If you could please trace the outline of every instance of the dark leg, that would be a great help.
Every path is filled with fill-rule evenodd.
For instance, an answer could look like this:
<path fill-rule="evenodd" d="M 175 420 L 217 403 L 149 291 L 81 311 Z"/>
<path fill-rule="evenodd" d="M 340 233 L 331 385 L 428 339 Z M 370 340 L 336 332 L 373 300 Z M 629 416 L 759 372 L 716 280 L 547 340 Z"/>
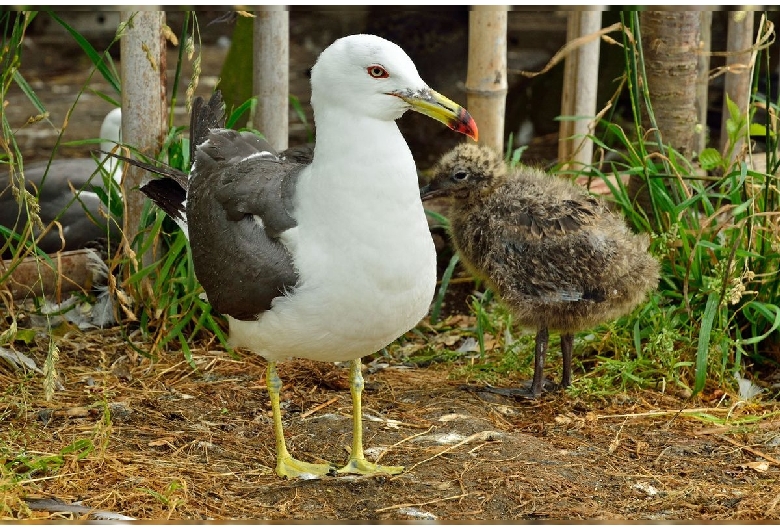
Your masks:
<path fill-rule="evenodd" d="M 561 334 L 561 345 L 563 364 L 562 387 L 565 388 L 569 387 L 571 383 L 571 368 L 572 360 L 573 338 L 573 334 L 569 333 Z"/>
<path fill-rule="evenodd" d="M 535 349 L 535 359 L 533 380 L 531 389 L 533 397 L 538 397 L 542 394 L 544 379 L 544 369 L 548 340 L 548 330 L 546 326 L 541 326 L 536 334 Z"/>
<path fill-rule="evenodd" d="M 470 386 L 466 385 L 459 387 L 462 389 L 477 392 L 488 392 L 501 395 L 508 397 L 517 397 L 527 399 L 535 399 L 540 397 L 544 389 L 545 384 L 544 369 L 549 335 L 547 326 L 541 326 L 537 332 L 535 339 L 534 373 L 532 381 L 524 381 L 519 388 L 496 388 L 488 386 Z"/>

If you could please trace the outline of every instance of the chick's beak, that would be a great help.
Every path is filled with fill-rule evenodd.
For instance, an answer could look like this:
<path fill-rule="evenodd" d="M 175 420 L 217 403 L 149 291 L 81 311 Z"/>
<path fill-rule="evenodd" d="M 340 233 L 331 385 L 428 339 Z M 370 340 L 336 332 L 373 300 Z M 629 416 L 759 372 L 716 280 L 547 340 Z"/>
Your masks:
<path fill-rule="evenodd" d="M 420 196 L 423 201 L 443 195 L 443 192 L 440 190 L 431 188 L 430 184 L 420 187 Z"/>
<path fill-rule="evenodd" d="M 467 110 L 461 106 L 429 88 L 416 91 L 406 90 L 397 92 L 393 94 L 411 105 L 412 109 L 445 124 L 450 129 L 468 136 L 477 142 L 478 138 L 477 125 Z"/>

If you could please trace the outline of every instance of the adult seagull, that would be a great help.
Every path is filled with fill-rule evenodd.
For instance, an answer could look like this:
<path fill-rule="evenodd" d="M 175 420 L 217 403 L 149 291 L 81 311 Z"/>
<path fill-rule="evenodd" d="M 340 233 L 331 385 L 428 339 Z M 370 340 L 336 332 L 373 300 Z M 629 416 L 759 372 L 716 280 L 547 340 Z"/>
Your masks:
<path fill-rule="evenodd" d="M 122 167 L 114 158 L 97 159 L 89 157 L 36 162 L 24 165 L 23 174 L 27 190 L 38 197 L 39 214 L 42 223 L 46 228 L 56 220 L 60 226 L 49 230 L 36 244 L 45 253 L 82 248 L 87 243 L 112 233 L 112 237 L 119 238 L 119 223 L 106 218 L 105 205 L 90 186 L 102 186 L 101 171 L 107 172 L 117 183 L 121 183 Z M 0 225 L 11 230 L 20 231 L 26 226 L 28 217 L 26 209 L 20 206 L 8 186 L 0 192 Z M 109 112 L 104 119 L 100 129 L 101 149 L 107 153 L 120 141 L 121 125 L 121 109 L 117 108 Z M 0 249 L 5 245 L 5 236 L 0 232 Z M 35 238 L 40 237 L 40 231 L 36 229 L 33 233 Z M 11 253 L 8 249 L 4 257 L 10 257 Z"/>
<path fill-rule="evenodd" d="M 222 101 L 218 93 L 206 104 L 199 100 L 193 110 L 191 132 L 196 150 L 189 178 L 154 179 L 142 189 L 188 230 L 196 274 L 214 309 L 228 316 L 231 346 L 246 348 L 267 358 L 267 385 L 272 406 L 277 455 L 276 474 L 285 477 L 312 478 L 334 473 L 402 473 L 403 467 L 377 465 L 366 460 L 363 454 L 361 396 L 363 385 L 360 358 L 381 349 L 417 324 L 427 313 L 436 283 L 436 255 L 420 197 L 414 160 L 395 122 L 406 110 L 417 110 L 476 140 L 478 128 L 466 110 L 429 88 L 419 76 L 413 62 L 399 46 L 374 35 L 353 35 L 339 39 L 322 52 L 311 72 L 311 101 L 318 135 L 310 165 L 303 152 L 277 153 L 257 135 L 223 129 Z M 342 468 L 293 459 L 285 445 L 280 408 L 281 382 L 275 365 L 290 356 L 323 361 L 351 361 L 351 392 L 353 403 L 353 441 L 348 463 Z"/>

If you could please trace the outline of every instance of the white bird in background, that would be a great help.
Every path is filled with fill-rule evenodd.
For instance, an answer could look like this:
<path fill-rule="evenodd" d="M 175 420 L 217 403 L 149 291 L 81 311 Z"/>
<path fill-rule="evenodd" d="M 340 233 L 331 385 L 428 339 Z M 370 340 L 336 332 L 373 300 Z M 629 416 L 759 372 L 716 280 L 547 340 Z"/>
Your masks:
<path fill-rule="evenodd" d="M 105 171 L 118 184 L 122 182 L 122 163 L 111 156 L 101 159 L 84 157 L 80 158 L 62 158 L 25 164 L 22 170 L 27 190 L 38 198 L 39 215 L 44 226 L 50 228 L 37 244 L 38 248 L 47 253 L 82 248 L 89 242 L 108 236 L 119 239 L 121 222 L 107 216 L 106 207 L 90 186 L 103 186 L 101 171 Z M 20 206 L 13 195 L 10 185 L 6 185 L 0 192 L 0 226 L 20 234 L 25 228 L 28 218 L 26 209 Z M 121 139 L 121 109 L 117 108 L 109 112 L 102 123 L 100 134 L 102 151 L 110 152 Z M 6 232 L 0 229 L 0 249 L 6 244 Z M 34 239 L 42 232 L 34 228 Z M 8 248 L 3 257 L 10 257 L 11 252 Z M 62 227 L 50 226 L 55 221 Z"/>
<path fill-rule="evenodd" d="M 276 472 L 281 476 L 308 478 L 337 473 L 400 473 L 404 468 L 367 462 L 363 453 L 361 396 L 363 385 L 360 357 L 376 352 L 419 323 L 428 310 L 436 284 L 436 254 L 420 198 L 414 159 L 395 122 L 409 109 L 423 113 L 476 140 L 477 126 L 466 110 L 430 89 L 420 78 L 412 61 L 399 46 L 373 35 L 353 35 L 336 40 L 320 56 L 311 72 L 311 99 L 318 137 L 310 165 L 299 152 L 278 153 L 254 134 L 223 129 L 222 100 L 218 93 L 206 104 L 198 100 L 192 109 L 191 144 L 196 147 L 190 176 L 141 165 L 172 178 L 152 180 L 141 189 L 188 230 L 196 274 L 214 308 L 229 317 L 231 344 L 260 354 L 268 360 L 267 385 L 272 404 L 277 454 Z M 353 441 L 348 463 L 338 470 L 330 464 L 308 463 L 292 458 L 285 444 L 280 407 L 281 382 L 276 371 L 276 362 L 292 357 L 324 361 L 351 361 L 351 391 L 353 402 Z"/>

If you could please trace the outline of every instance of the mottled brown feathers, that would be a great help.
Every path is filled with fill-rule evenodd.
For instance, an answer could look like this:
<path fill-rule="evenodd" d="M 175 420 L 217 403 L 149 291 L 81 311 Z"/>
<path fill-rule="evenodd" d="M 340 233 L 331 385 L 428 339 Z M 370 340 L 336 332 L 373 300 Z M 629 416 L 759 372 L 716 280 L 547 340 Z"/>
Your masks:
<path fill-rule="evenodd" d="M 450 219 L 453 243 L 467 266 L 493 288 L 513 310 L 522 325 L 538 328 L 544 326 L 564 332 L 578 331 L 625 314 L 644 300 L 647 292 L 656 287 L 658 280 L 658 263 L 647 251 L 649 241 L 646 235 L 633 234 L 620 215 L 610 211 L 603 201 L 570 182 L 529 167 L 511 169 L 490 149 L 472 144 L 462 144 L 444 156 L 437 166 L 428 188 L 429 194 L 450 197 L 452 204 Z"/>

